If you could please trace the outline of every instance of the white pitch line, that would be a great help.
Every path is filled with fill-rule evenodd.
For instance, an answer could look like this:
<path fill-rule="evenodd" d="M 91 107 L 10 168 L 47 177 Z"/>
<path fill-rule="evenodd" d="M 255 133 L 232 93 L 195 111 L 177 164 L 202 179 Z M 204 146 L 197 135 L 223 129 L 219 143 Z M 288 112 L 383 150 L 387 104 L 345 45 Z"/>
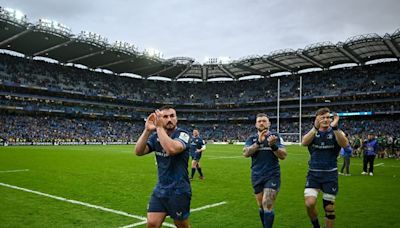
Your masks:
<path fill-rule="evenodd" d="M 198 208 L 192 209 L 191 208 L 190 212 L 194 212 L 199 211 L 210 208 L 219 206 L 227 203 L 224 201 L 222 202 L 221 202 L 213 204 L 203 206 Z M 118 228 L 129 228 L 138 226 L 146 224 L 146 221 L 141 221 L 143 222 L 140 222 L 128 225 L 121 227 Z"/>
<path fill-rule="evenodd" d="M 374 167 L 384 165 L 384 163 L 379 163 L 375 165 L 374 166 Z"/>
<path fill-rule="evenodd" d="M 128 225 L 121 227 L 118 228 L 128 228 L 135 227 L 141 225 L 143 225 L 147 223 L 147 221 L 144 221 L 140 222 Z"/>
<path fill-rule="evenodd" d="M 37 191 L 32 190 L 20 187 L 7 184 L 3 183 L 0 182 L 0 186 L 2 186 L 27 192 L 43 196 L 62 201 L 80 205 L 88 207 L 97 209 L 99 210 L 113 213 L 128 217 L 135 218 L 144 221 L 148 220 L 145 218 L 147 217 L 140 216 L 117 210 L 107 208 L 100 206 L 87 203 L 79 201 L 68 199 L 61 197 L 48 194 Z M 169 227 L 176 227 L 172 224 L 166 223 L 163 224 Z"/>
<path fill-rule="evenodd" d="M 213 204 L 203 206 L 198 208 L 192 209 L 191 208 L 190 212 L 194 212 L 210 208 L 218 206 L 225 204 L 227 203 L 224 201 L 222 202 L 221 202 Z"/>
<path fill-rule="evenodd" d="M 6 170 L 0 171 L 0 173 L 5 173 L 20 172 L 25 172 L 30 170 L 28 169 L 22 169 L 20 170 Z"/>

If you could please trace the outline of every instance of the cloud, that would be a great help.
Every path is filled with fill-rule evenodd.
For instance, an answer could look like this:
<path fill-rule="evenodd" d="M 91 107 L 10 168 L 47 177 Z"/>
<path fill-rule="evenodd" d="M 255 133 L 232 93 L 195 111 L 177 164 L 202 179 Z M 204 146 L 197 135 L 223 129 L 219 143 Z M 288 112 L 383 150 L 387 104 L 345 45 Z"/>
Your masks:
<path fill-rule="evenodd" d="M 297 49 L 313 43 L 328 41 L 335 43 L 343 41 L 352 36 L 370 33 L 377 33 L 381 35 L 394 32 L 400 25 L 400 5 L 397 0 L 354 0 L 350 1 L 342 0 L 329 1 L 313 0 L 221 0 L 217 1 L 209 0 L 196 1 L 192 0 L 163 0 L 141 1 L 117 0 L 112 1 L 100 0 L 93 1 L 73 0 L 65 1 L 43 0 L 28 1 L 24 0 L 16 0 L 10 1 L 0 0 L 0 6 L 20 9 L 27 14 L 30 21 L 35 21 L 41 17 L 54 19 L 70 27 L 76 34 L 83 30 L 94 32 L 106 37 L 111 41 L 120 40 L 136 44 L 141 50 L 151 47 L 159 49 L 164 53 L 166 57 L 183 56 L 193 57 L 201 61 L 206 56 L 229 56 L 236 58 L 254 54 L 267 54 L 275 50 L 288 48 Z"/>

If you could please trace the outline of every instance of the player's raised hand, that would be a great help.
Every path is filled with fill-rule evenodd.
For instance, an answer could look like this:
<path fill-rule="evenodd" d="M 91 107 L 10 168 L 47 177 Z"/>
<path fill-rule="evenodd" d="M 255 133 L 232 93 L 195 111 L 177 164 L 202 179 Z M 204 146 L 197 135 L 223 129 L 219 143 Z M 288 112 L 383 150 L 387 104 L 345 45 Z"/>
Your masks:
<path fill-rule="evenodd" d="M 322 120 L 321 116 L 316 116 L 314 123 L 314 127 L 318 130 L 320 126 L 320 123 Z"/>
<path fill-rule="evenodd" d="M 264 131 L 258 132 L 258 142 L 260 143 L 264 142 L 266 133 L 267 131 L 267 129 L 262 130 Z"/>
<path fill-rule="evenodd" d="M 336 113 L 334 113 L 333 121 L 331 122 L 330 126 L 333 127 L 338 127 L 339 117 L 340 116 Z"/>
<path fill-rule="evenodd" d="M 156 115 L 155 113 L 151 113 L 147 118 L 145 124 L 145 126 L 146 130 L 150 131 L 154 131 L 156 128 L 155 122 L 156 120 Z"/>
<path fill-rule="evenodd" d="M 155 122 L 155 126 L 158 127 L 163 127 L 162 115 L 162 111 L 161 111 L 157 109 L 156 111 L 155 109 L 155 117 L 156 115 Z"/>
<path fill-rule="evenodd" d="M 276 144 L 278 137 L 275 135 L 271 135 L 267 138 L 268 142 L 269 147 L 270 146 Z"/>

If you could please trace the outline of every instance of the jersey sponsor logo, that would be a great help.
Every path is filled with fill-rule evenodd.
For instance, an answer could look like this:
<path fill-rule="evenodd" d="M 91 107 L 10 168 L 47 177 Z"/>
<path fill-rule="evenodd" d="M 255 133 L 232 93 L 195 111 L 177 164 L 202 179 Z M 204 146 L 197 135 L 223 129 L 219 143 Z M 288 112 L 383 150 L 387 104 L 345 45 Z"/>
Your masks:
<path fill-rule="evenodd" d="M 190 138 L 191 137 L 187 134 L 183 132 L 181 132 L 178 138 L 180 139 L 186 143 L 188 143 Z"/>
<path fill-rule="evenodd" d="M 332 134 L 328 134 L 327 137 L 327 139 L 332 139 L 333 137 L 333 135 Z"/>
<path fill-rule="evenodd" d="M 318 134 L 316 134 L 315 137 L 318 138 L 321 136 Z"/>
<path fill-rule="evenodd" d="M 313 148 L 322 149 L 333 149 L 334 147 L 334 145 L 314 145 L 316 144 L 312 145 Z"/>
<path fill-rule="evenodd" d="M 169 155 L 164 152 L 161 152 L 157 151 L 154 153 L 158 156 L 164 157 L 168 157 Z"/>

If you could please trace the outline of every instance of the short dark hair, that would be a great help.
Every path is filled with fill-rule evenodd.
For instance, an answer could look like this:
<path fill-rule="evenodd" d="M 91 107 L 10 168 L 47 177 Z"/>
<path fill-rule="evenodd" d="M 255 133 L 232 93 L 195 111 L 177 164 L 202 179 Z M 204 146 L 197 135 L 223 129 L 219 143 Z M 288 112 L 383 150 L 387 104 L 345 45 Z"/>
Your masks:
<path fill-rule="evenodd" d="M 174 109 L 174 107 L 170 105 L 165 105 L 159 108 L 160 111 L 170 109 Z"/>
<path fill-rule="evenodd" d="M 256 116 L 256 118 L 263 117 L 267 117 L 268 119 L 268 115 L 264 113 L 258 113 Z"/>
<path fill-rule="evenodd" d="M 322 108 L 321 108 L 316 111 L 315 116 L 317 116 L 322 115 L 326 113 L 330 113 L 330 109 L 326 107 Z"/>

